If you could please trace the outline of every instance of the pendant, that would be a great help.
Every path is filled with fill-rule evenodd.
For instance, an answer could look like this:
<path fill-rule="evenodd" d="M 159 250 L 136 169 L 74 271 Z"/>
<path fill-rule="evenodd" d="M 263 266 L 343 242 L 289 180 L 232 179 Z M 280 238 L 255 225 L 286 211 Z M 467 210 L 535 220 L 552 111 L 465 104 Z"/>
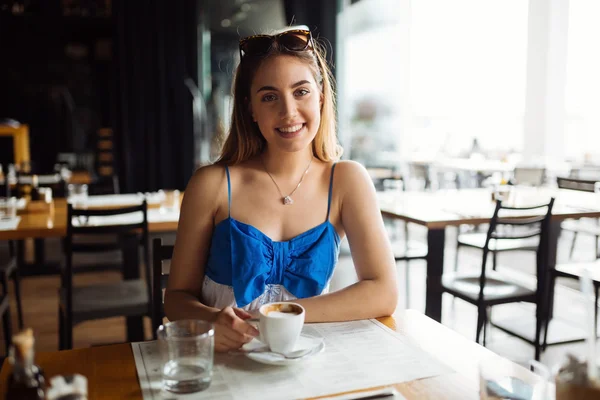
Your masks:
<path fill-rule="evenodd" d="M 286 205 L 292 205 L 294 201 L 293 200 L 290 196 L 285 196 L 283 199 L 283 204 Z"/>

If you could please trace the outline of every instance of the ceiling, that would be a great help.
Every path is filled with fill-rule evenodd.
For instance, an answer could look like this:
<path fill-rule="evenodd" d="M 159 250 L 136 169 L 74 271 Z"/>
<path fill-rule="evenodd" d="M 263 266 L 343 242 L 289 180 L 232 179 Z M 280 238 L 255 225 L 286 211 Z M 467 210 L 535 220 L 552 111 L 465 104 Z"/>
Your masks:
<path fill-rule="evenodd" d="M 211 32 L 230 34 L 242 37 L 256 33 L 262 33 L 277 29 L 280 29 L 287 25 L 285 19 L 285 14 L 283 0 L 212 0 L 210 3 L 210 26 Z"/>

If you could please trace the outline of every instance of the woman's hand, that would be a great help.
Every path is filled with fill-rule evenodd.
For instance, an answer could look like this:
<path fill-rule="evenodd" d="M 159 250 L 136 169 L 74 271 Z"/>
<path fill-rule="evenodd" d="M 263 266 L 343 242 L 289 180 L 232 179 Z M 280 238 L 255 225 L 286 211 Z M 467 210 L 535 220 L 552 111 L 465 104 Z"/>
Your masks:
<path fill-rule="evenodd" d="M 238 349 L 244 344 L 250 341 L 259 334 L 258 330 L 245 320 L 252 318 L 250 314 L 243 310 L 238 308 L 227 307 L 218 312 L 214 322 L 215 328 L 215 350 L 218 352 L 226 352 L 234 349 Z"/>

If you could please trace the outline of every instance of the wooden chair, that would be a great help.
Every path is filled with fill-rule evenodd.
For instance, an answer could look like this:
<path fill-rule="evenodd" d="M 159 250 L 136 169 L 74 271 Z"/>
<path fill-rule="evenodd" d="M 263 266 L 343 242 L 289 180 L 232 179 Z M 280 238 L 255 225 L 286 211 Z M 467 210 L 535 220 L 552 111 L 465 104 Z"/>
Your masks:
<path fill-rule="evenodd" d="M 483 257 L 480 273 L 446 274 L 442 277 L 442 290 L 478 307 L 476 341 L 479 342 L 481 333 L 483 329 L 483 345 L 485 346 L 486 326 L 489 319 L 488 310 L 496 305 L 518 302 L 527 302 L 536 304 L 536 334 L 533 342 L 513 332 L 503 328 L 498 328 L 535 345 L 535 359 L 539 360 L 541 349 L 541 330 L 545 321 L 546 308 L 544 308 L 547 289 L 547 280 L 548 276 L 545 256 L 547 252 L 549 223 L 554 202 L 553 197 L 548 204 L 521 208 L 504 206 L 501 201 L 497 201 L 495 210 L 490 222 L 483 249 Z M 491 241 L 495 239 L 512 240 L 519 240 L 537 237 L 537 284 L 535 289 L 525 287 L 505 276 L 494 271 L 488 271 L 486 267 Z M 539 216 L 526 218 L 510 217 L 500 217 L 499 213 L 503 210 L 514 212 L 524 211 L 528 212 L 547 208 L 545 214 Z M 498 229 L 505 226 L 513 229 Z"/>
<path fill-rule="evenodd" d="M 572 232 L 573 236 L 570 248 L 569 258 L 572 258 L 574 253 L 577 238 L 579 234 L 589 235 L 595 237 L 595 257 L 596 259 L 600 258 L 600 219 L 590 219 L 576 220 L 570 219 L 564 221 L 561 225 L 561 230 Z M 598 181 L 592 180 L 586 180 L 571 178 L 557 177 L 557 183 L 559 188 L 581 191 L 594 193 L 595 189 L 595 186 Z"/>
<path fill-rule="evenodd" d="M 21 331 L 24 327 L 24 322 L 21 297 L 20 276 L 18 268 L 15 245 L 13 241 L 8 241 L 9 249 L 9 260 L 1 265 L 0 266 L 0 279 L 3 285 L 7 285 L 5 290 L 8 294 L 8 282 L 12 279 L 15 291 L 15 295 L 17 310 L 18 322 L 18 326 Z"/>
<path fill-rule="evenodd" d="M 3 333 L 6 351 L 7 356 L 10 347 L 12 336 L 12 332 L 10 310 L 10 302 L 8 288 L 8 282 L 6 278 L 0 277 L 0 285 L 2 289 L 0 293 L 0 316 L 2 317 Z"/>
<path fill-rule="evenodd" d="M 100 128 L 97 133 L 96 154 L 95 153 L 96 163 L 96 177 L 90 186 L 89 190 L 91 195 L 112 194 L 120 194 L 120 187 L 116 164 L 116 159 L 114 151 L 115 146 L 114 143 L 113 131 L 109 128 Z"/>
<path fill-rule="evenodd" d="M 152 245 L 153 255 L 153 267 L 152 290 L 152 309 L 153 333 L 154 339 L 157 339 L 156 334 L 158 328 L 162 323 L 163 319 L 165 316 L 163 304 L 164 304 L 164 299 L 163 292 L 166 288 L 169 275 L 170 265 L 166 268 L 164 264 L 172 258 L 174 246 L 172 245 L 162 245 L 162 238 L 155 238 Z"/>
<path fill-rule="evenodd" d="M 59 298 L 59 349 L 71 349 L 73 342 L 72 330 L 75 324 L 89 320 L 108 318 L 118 316 L 135 317 L 152 316 L 151 301 L 151 278 L 148 249 L 148 235 L 147 204 L 145 200 L 141 205 L 110 209 L 75 209 L 69 203 L 67 217 L 67 234 L 64 241 L 65 263 L 61 272 L 61 286 Z M 72 281 L 74 270 L 73 256 L 78 253 L 83 254 L 98 253 L 115 248 L 110 244 L 94 242 L 86 239 L 90 238 L 94 239 L 101 235 L 120 236 L 123 247 L 123 275 L 125 279 L 117 282 L 74 287 Z M 138 250 L 142 247 L 146 279 L 139 278 Z M 143 337 L 143 326 L 139 327 Z"/>

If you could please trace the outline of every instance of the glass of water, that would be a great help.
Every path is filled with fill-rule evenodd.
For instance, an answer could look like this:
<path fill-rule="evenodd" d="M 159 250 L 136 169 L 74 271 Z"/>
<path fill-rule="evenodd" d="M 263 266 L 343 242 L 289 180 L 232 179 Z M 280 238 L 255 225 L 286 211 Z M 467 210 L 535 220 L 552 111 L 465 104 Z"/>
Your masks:
<path fill-rule="evenodd" d="M 212 374 L 214 351 L 214 326 L 209 322 L 197 320 L 180 320 L 161 325 L 158 329 L 157 333 L 161 347 L 164 364 L 162 376 L 163 386 L 167 391 L 178 393 L 191 393 L 204 390 L 210 386 Z"/>

